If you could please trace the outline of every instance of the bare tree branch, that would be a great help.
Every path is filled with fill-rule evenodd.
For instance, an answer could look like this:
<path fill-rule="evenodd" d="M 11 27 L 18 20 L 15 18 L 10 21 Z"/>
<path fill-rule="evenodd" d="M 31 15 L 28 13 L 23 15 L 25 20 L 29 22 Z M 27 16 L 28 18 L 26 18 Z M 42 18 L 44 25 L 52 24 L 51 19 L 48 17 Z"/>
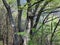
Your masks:
<path fill-rule="evenodd" d="M 52 11 L 48 13 L 48 14 L 44 19 L 41 26 L 33 33 L 33 35 L 38 32 L 41 27 L 46 23 L 45 21 L 48 16 L 54 11 L 52 9 Z"/>
<path fill-rule="evenodd" d="M 41 26 L 34 32 L 33 33 L 34 36 L 39 30 L 45 23 L 44 24 L 45 19 L 52 13 L 49 13 L 44 19 Z"/>
<path fill-rule="evenodd" d="M 50 13 L 55 13 L 60 12 L 60 10 L 55 10 Z M 49 12 L 44 12 L 41 14 L 47 14 L 51 12 Z"/>
<path fill-rule="evenodd" d="M 30 6 L 28 7 L 30 8 L 36 4 L 40 3 L 41 2 L 45 0 L 40 0 L 34 3 Z"/>
<path fill-rule="evenodd" d="M 56 17 L 50 20 L 44 22 L 46 23 L 52 21 L 58 18 L 60 18 L 60 17 Z"/>
<path fill-rule="evenodd" d="M 45 0 L 41 0 L 43 1 L 39 1 L 41 2 L 35 5 L 35 9 L 33 13 L 34 17 L 35 15 L 35 14 L 37 11 L 39 7 L 39 4 Z"/>
<path fill-rule="evenodd" d="M 37 28 L 36 27 L 39 21 L 39 19 L 43 11 L 43 10 L 45 7 L 50 1 L 46 1 L 42 7 L 41 8 L 37 15 L 37 17 L 34 25 L 33 28 Z"/>
<path fill-rule="evenodd" d="M 60 6 L 56 7 L 47 9 L 42 10 L 44 11 L 49 10 L 56 9 L 60 8 Z"/>
<path fill-rule="evenodd" d="M 50 45 L 52 45 L 52 41 L 54 40 L 52 40 L 55 33 L 60 21 L 60 18 L 56 25 L 53 32 L 52 32 L 50 41 Z"/>

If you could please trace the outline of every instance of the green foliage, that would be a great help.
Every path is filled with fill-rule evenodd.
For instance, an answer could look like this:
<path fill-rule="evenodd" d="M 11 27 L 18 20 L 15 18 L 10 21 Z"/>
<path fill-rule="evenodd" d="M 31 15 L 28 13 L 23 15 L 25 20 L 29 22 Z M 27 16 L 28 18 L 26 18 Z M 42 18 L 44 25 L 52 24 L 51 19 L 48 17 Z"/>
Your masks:
<path fill-rule="evenodd" d="M 19 10 L 23 10 L 21 9 L 27 10 L 28 6 L 29 3 L 24 4 L 26 5 L 22 5 L 18 7 Z"/>
<path fill-rule="evenodd" d="M 14 3 L 16 0 L 8 0 L 7 2 L 10 4 Z"/>
<path fill-rule="evenodd" d="M 0 41 L 0 45 L 3 45 L 3 43 L 4 42 Z"/>
<path fill-rule="evenodd" d="M 32 32 L 35 32 L 36 29 L 34 28 L 32 28 Z"/>
<path fill-rule="evenodd" d="M 57 22 L 58 22 L 58 18 L 47 23 L 45 25 L 43 25 L 43 29 L 41 27 L 40 30 L 34 35 L 34 37 L 32 38 L 32 40 L 29 41 L 28 45 L 41 45 L 41 39 L 42 39 L 42 43 L 43 43 L 43 45 L 48 42 L 45 41 L 48 39 L 50 40 L 51 33 L 53 32 L 53 30 Z M 59 32 L 60 30 L 59 29 L 60 29 L 59 27 L 60 27 L 60 26 L 57 28 L 58 30 L 55 32 L 55 36 L 53 37 L 53 41 L 54 43 L 59 44 L 58 42 L 60 42 L 60 32 Z M 47 17 L 49 18 L 48 20 L 51 20 L 52 19 L 52 16 Z M 33 33 L 36 29 L 32 28 Z M 52 28 L 53 28 L 51 31 L 51 22 L 52 22 Z M 42 23 L 39 23 L 38 25 L 40 24 L 41 25 Z M 53 17 L 54 19 L 56 16 Z M 55 36 L 57 36 L 55 37 Z M 59 31 L 58 30 L 59 30 Z M 48 38 L 47 37 L 48 37 Z M 47 39 L 46 38 L 47 38 Z M 56 39 L 55 39 L 56 38 Z"/>
<path fill-rule="evenodd" d="M 41 45 L 41 39 L 42 41 L 45 45 L 46 41 L 48 38 L 49 40 L 47 41 L 50 41 L 51 32 L 52 34 L 54 28 L 55 27 L 57 22 L 58 22 L 58 19 L 56 19 L 52 21 L 50 21 L 46 23 L 46 24 L 41 27 L 43 28 L 40 28 L 38 32 L 31 38 L 33 39 L 29 41 L 28 45 Z M 60 0 L 51 0 L 53 1 L 49 3 L 45 8 L 46 9 L 52 9 L 50 10 L 46 10 L 46 12 L 50 12 L 52 10 L 56 8 L 54 7 L 60 6 Z M 57 42 L 60 42 L 60 26 L 58 26 L 58 27 L 55 34 L 53 38 L 53 42 L 57 44 L 60 44 Z M 24 5 L 22 5 L 18 7 L 19 10 L 23 10 L 23 14 L 22 15 L 24 20 L 27 16 L 27 11 L 26 10 L 28 9 L 28 5 L 29 3 L 27 3 Z M 26 34 L 26 32 L 18 32 L 14 34 L 25 36 Z M 13 4 L 16 0 L 7 0 L 7 1 L 9 4 Z M 30 4 L 31 3 L 32 4 L 33 4 L 38 1 L 36 0 L 31 0 Z M 34 28 L 32 28 L 32 32 L 35 32 L 37 30 Z M 51 20 L 51 18 L 52 20 L 52 16 L 50 16 L 49 15 L 48 20 Z M 45 2 L 42 2 L 39 8 L 44 5 L 41 5 Z M 51 22 L 52 22 L 52 27 L 53 29 L 51 31 Z M 38 25 L 42 25 L 42 23 L 38 23 Z M 32 9 L 36 7 L 34 6 L 31 7 Z M 46 1 L 51 1 L 49 0 L 43 0 Z M 57 17 L 55 16 L 53 17 L 53 18 Z M 17 15 L 15 12 L 14 16 L 16 14 Z M 47 38 L 47 39 L 46 39 L 46 38 Z"/>
<path fill-rule="evenodd" d="M 26 34 L 26 32 L 18 32 L 14 34 L 25 36 Z"/>

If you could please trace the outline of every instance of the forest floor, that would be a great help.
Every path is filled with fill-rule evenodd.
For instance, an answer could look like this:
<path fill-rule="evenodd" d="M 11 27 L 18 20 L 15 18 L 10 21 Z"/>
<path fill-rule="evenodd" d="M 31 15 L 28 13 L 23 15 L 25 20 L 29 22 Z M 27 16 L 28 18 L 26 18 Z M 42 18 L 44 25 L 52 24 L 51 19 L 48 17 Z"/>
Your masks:
<path fill-rule="evenodd" d="M 3 45 L 2 41 L 0 41 L 0 45 Z"/>

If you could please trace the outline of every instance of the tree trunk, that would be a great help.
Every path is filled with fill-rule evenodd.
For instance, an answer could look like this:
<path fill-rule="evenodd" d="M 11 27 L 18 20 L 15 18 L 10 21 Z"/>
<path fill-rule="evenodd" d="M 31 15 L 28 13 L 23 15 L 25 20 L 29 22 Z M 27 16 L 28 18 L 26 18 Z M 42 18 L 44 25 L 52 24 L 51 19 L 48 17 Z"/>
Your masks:
<path fill-rule="evenodd" d="M 29 18 L 27 25 L 28 23 L 27 27 L 28 25 L 26 32 L 26 34 L 24 38 L 24 45 L 28 45 L 29 40 L 30 40 L 29 36 L 30 36 L 31 24 L 31 20 Z"/>
<path fill-rule="evenodd" d="M 6 2 L 6 0 L 2 0 L 3 3 L 7 11 L 8 17 L 9 18 L 9 22 L 10 22 L 11 26 L 14 29 L 12 30 L 14 33 L 12 34 L 11 33 L 9 35 L 11 34 L 13 38 L 13 39 L 11 38 L 11 41 L 10 42 L 11 45 L 18 45 L 19 40 L 18 40 L 18 35 L 17 34 L 15 34 L 17 31 L 15 22 L 14 21 L 12 16 L 11 7 L 8 5 L 8 3 Z M 12 40 L 14 41 L 14 43 L 12 42 Z M 9 38 L 10 38 L 10 37 Z M 13 44 L 12 44 L 13 43 Z"/>

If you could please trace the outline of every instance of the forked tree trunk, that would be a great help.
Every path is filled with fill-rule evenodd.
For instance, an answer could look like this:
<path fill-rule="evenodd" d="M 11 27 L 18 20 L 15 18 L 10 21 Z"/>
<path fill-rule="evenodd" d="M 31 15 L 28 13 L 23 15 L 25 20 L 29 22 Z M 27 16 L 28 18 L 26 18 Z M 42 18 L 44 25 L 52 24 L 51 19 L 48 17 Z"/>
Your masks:
<path fill-rule="evenodd" d="M 24 41 L 24 45 L 28 45 L 28 43 L 30 39 L 30 37 L 29 39 L 30 35 L 31 25 L 31 20 L 29 18 L 27 25 L 26 36 L 25 34 Z"/>

